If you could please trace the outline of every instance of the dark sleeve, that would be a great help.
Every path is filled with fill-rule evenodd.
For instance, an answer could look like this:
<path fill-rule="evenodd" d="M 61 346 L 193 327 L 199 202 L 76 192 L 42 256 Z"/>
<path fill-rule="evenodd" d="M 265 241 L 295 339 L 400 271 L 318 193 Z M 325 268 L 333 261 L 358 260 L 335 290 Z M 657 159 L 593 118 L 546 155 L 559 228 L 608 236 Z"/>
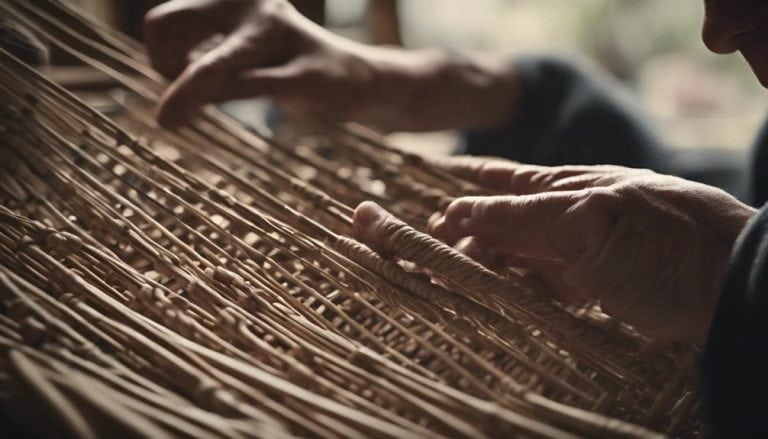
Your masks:
<path fill-rule="evenodd" d="M 768 163 L 768 119 L 762 127 L 752 148 L 751 182 L 751 200 L 753 204 L 757 206 L 765 204 L 768 200 Z"/>
<path fill-rule="evenodd" d="M 602 72 L 590 70 L 575 62 L 555 57 L 530 56 L 512 60 L 521 80 L 521 100 L 517 114 L 511 116 L 508 125 L 487 130 L 468 132 L 465 136 L 465 147 L 458 153 L 499 156 L 528 163 L 547 165 L 576 164 L 615 164 L 634 167 L 645 167 L 664 172 L 664 162 L 659 141 L 648 127 L 643 115 L 620 90 L 618 84 L 608 79 Z"/>
<path fill-rule="evenodd" d="M 736 246 L 730 269 L 722 288 L 718 306 L 700 362 L 704 408 L 716 437 L 768 437 L 768 205 L 766 205 L 744 230 Z"/>

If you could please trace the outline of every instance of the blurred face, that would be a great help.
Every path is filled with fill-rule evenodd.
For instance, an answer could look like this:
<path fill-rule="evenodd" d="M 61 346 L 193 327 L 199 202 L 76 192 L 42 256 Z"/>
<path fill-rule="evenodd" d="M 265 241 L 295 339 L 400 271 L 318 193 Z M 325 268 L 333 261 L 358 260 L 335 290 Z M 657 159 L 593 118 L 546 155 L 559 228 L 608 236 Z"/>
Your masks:
<path fill-rule="evenodd" d="M 768 0 L 704 0 L 706 13 L 703 26 L 703 41 L 712 52 L 724 54 L 739 51 L 746 58 L 761 83 L 768 88 Z"/>

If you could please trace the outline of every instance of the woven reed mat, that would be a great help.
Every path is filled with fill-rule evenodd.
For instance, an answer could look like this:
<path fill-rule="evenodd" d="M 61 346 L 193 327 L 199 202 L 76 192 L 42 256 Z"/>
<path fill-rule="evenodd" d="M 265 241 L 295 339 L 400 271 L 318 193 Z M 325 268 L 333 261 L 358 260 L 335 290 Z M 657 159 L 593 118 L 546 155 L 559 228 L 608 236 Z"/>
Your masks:
<path fill-rule="evenodd" d="M 488 193 L 463 178 L 478 162 L 435 162 L 391 148 L 363 129 L 309 118 L 284 139 L 247 129 L 209 107 L 189 127 L 172 133 L 158 128 L 151 115 L 165 83 L 151 68 L 140 45 L 68 7 L 48 0 L 2 0 L 0 9 L 59 49 L 114 78 L 121 87 L 105 95 L 117 109 L 108 118 L 3 51 L 0 55 L 0 358 L 0 403 L 5 413 L 38 432 L 90 437 L 117 433 L 128 436 L 495 437 L 602 437 L 693 436 L 702 432 L 691 349 L 659 350 L 646 338 L 593 309 L 569 310 L 547 299 L 514 270 L 497 275 L 422 233 L 428 216 L 462 194 Z M 374 200 L 405 221 L 392 229 L 388 243 L 397 259 L 384 259 L 350 237 L 352 208 L 363 200 Z"/>

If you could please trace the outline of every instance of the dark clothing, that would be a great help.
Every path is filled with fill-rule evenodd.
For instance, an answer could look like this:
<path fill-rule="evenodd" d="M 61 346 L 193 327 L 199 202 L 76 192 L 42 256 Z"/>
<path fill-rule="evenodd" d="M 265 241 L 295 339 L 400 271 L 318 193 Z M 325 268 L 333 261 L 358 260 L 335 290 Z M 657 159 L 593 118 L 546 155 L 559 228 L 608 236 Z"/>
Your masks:
<path fill-rule="evenodd" d="M 713 430 L 718 437 L 768 438 L 768 206 L 765 206 L 742 234 L 733 254 L 729 273 L 722 287 L 718 306 L 700 362 L 705 408 Z"/>
<path fill-rule="evenodd" d="M 546 165 L 573 164 L 620 164 L 632 167 L 645 167 L 661 171 L 665 169 L 661 144 L 637 109 L 632 108 L 628 99 L 623 99 L 618 89 L 606 80 L 599 80 L 598 73 L 586 72 L 582 66 L 557 58 L 530 57 L 514 60 L 521 84 L 520 112 L 513 118 L 513 122 L 497 129 L 467 133 L 466 139 L 466 154 L 500 156 L 527 163 Z"/>
<path fill-rule="evenodd" d="M 751 200 L 754 206 L 761 206 L 768 202 L 768 123 L 766 123 L 761 130 L 752 149 L 752 163 L 750 169 L 751 174 L 750 179 L 751 184 L 750 188 Z"/>
<path fill-rule="evenodd" d="M 632 101 L 616 82 L 609 79 L 603 73 L 565 59 L 552 57 L 523 57 L 513 61 L 521 79 L 521 94 L 520 111 L 508 125 L 489 130 L 469 132 L 465 137 L 465 144 L 457 153 L 498 156 L 522 162 L 543 165 L 582 164 L 611 164 L 651 169 L 657 172 L 674 175 L 720 187 L 747 202 L 757 199 L 760 203 L 768 198 L 768 174 L 753 173 L 753 180 L 760 185 L 747 185 L 747 157 L 730 151 L 707 150 L 685 151 L 665 146 L 653 131 L 645 115 Z M 768 169 L 768 129 L 765 129 L 757 142 L 764 154 L 755 154 L 755 163 L 767 165 L 760 169 Z"/>
<path fill-rule="evenodd" d="M 578 164 L 612 164 L 645 168 L 719 186 L 756 206 L 762 206 L 768 198 L 768 123 L 761 131 L 753 149 L 751 166 L 728 155 L 710 151 L 696 157 L 665 148 L 649 128 L 641 113 L 622 97 L 616 86 L 579 66 L 561 59 L 547 58 L 523 58 L 515 61 L 522 83 L 521 111 L 509 125 L 492 130 L 467 133 L 464 154 L 501 156 L 522 162 L 545 165 Z M 705 410 L 713 431 L 719 437 L 768 437 L 768 204 L 743 232 L 734 251 L 729 272 L 721 290 L 720 300 L 700 362 Z"/>

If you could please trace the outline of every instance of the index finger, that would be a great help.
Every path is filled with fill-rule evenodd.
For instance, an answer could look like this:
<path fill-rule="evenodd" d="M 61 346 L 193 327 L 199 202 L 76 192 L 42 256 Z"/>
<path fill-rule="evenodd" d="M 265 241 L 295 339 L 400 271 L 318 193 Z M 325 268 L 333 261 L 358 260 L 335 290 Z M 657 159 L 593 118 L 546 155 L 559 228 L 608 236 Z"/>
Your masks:
<path fill-rule="evenodd" d="M 448 207 L 442 220 L 430 231 L 439 238 L 455 241 L 467 236 L 473 236 L 486 246 L 499 249 L 512 256 L 535 258 L 572 264 L 590 247 L 598 247 L 610 231 L 622 209 L 616 195 L 607 189 L 593 190 L 567 191 L 518 196 L 466 197 L 455 200 Z"/>

